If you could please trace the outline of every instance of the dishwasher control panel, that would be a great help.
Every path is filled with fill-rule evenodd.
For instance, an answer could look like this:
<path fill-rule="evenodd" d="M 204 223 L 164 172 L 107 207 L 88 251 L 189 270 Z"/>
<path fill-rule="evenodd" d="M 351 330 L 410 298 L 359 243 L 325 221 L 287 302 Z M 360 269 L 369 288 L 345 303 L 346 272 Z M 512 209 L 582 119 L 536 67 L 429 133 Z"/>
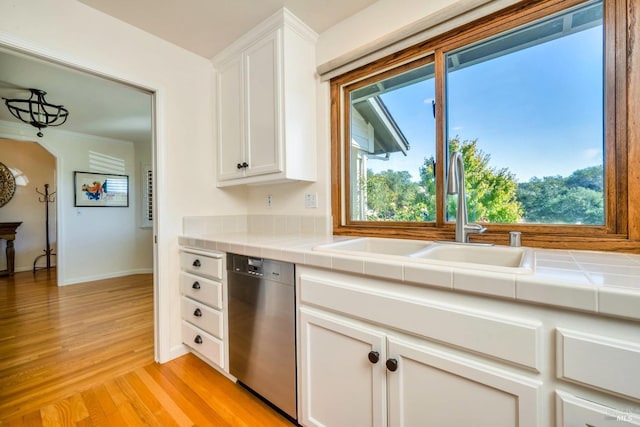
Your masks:
<path fill-rule="evenodd" d="M 250 274 L 261 277 L 263 276 L 263 264 L 264 260 L 260 258 L 248 258 L 247 263 L 247 273 Z"/>
<path fill-rule="evenodd" d="M 245 256 L 233 254 L 228 254 L 227 263 L 227 270 L 239 274 L 266 279 L 283 283 L 293 283 L 294 279 L 294 268 L 293 264 L 272 260 L 254 257 Z"/>

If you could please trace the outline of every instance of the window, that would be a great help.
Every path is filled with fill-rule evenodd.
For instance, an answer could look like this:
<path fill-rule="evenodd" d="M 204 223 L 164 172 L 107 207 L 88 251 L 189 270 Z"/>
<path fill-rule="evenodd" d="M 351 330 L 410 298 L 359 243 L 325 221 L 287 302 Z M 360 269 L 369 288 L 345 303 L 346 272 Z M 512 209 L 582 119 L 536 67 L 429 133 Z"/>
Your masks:
<path fill-rule="evenodd" d="M 433 173 L 432 167 L 425 167 L 424 160 L 435 156 L 435 102 L 434 63 L 430 63 L 370 84 L 360 83 L 350 92 L 351 142 L 350 153 L 351 219 L 357 221 L 435 221 L 435 187 L 423 185 L 423 175 Z"/>
<path fill-rule="evenodd" d="M 627 235 L 627 204 L 623 197 L 628 188 L 624 162 L 626 118 L 615 108 L 624 92 L 625 72 L 614 65 L 626 59 L 624 49 L 615 49 L 621 38 L 604 28 L 623 28 L 614 0 L 569 1 L 549 0 L 507 10 L 395 55 L 406 62 L 389 67 L 395 58 L 387 58 L 331 80 L 334 99 L 333 134 L 333 187 L 334 233 L 437 238 L 450 238 L 455 220 L 456 197 L 446 195 L 447 159 L 453 151 L 463 153 L 469 221 L 486 223 L 490 231 L 478 240 L 502 241 L 510 230 L 520 230 L 535 238 L 533 245 L 566 247 L 563 237 L 576 247 L 595 238 L 619 240 Z"/>
<path fill-rule="evenodd" d="M 447 136 L 449 152 L 460 150 L 464 153 L 468 188 L 468 220 L 494 223 L 523 223 L 604 225 L 604 193 L 603 156 L 604 152 L 603 67 L 603 3 L 599 1 L 586 4 L 445 54 L 446 70 L 446 104 Z M 452 197 L 447 210 L 447 218 L 455 218 L 455 203 Z"/>

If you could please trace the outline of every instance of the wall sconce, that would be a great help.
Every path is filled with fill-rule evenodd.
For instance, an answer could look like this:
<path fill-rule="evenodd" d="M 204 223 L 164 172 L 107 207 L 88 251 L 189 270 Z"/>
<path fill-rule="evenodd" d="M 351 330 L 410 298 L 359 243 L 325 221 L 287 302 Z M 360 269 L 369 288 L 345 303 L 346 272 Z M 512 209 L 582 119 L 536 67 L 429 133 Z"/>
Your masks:
<path fill-rule="evenodd" d="M 48 103 L 45 99 L 46 92 L 38 89 L 29 89 L 31 93 L 30 99 L 11 99 L 3 98 L 7 107 L 13 116 L 25 123 L 27 123 L 39 129 L 37 136 L 43 137 L 41 130 L 49 126 L 59 126 L 66 122 L 69 115 L 68 110 L 61 105 L 56 105 Z"/>

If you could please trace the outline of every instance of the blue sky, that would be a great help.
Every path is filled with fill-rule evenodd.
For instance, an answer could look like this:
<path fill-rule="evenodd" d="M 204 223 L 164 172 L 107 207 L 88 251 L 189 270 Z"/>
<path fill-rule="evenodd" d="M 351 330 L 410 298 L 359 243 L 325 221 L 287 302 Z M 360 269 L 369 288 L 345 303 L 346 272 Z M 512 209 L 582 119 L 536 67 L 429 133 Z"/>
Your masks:
<path fill-rule="evenodd" d="M 449 136 L 459 135 L 462 140 L 479 138 L 478 146 L 485 152 L 491 154 L 492 166 L 509 168 L 519 181 L 528 181 L 532 176 L 568 175 L 580 168 L 602 164 L 603 136 L 602 27 L 599 26 L 452 72 L 447 79 Z M 396 152 L 388 162 L 370 160 L 369 165 L 375 172 L 387 169 L 408 170 L 416 178 L 424 158 L 435 154 L 435 131 L 431 103 L 435 96 L 434 81 L 431 79 L 381 96 L 411 144 L 407 158 Z"/>

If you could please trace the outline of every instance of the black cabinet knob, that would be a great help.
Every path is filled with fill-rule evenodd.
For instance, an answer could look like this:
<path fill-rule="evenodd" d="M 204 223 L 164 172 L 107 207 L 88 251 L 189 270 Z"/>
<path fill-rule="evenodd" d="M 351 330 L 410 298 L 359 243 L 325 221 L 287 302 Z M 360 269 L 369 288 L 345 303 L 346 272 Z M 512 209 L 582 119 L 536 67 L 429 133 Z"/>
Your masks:
<path fill-rule="evenodd" d="M 244 166 L 240 163 L 237 163 L 237 169 L 242 169 L 243 167 Z"/>
<path fill-rule="evenodd" d="M 194 340 L 195 343 L 198 344 L 202 344 L 203 342 L 203 341 L 200 335 L 197 335 Z"/>
<path fill-rule="evenodd" d="M 398 367 L 398 363 L 396 359 L 388 359 L 386 362 L 386 366 L 389 371 L 394 372 L 396 371 Z"/>
<path fill-rule="evenodd" d="M 375 351 L 371 351 L 368 353 L 368 357 L 369 361 L 373 364 L 376 364 L 379 360 L 379 353 Z"/>
<path fill-rule="evenodd" d="M 195 267 L 200 267 L 201 265 L 201 263 L 199 259 L 195 259 L 197 260 L 194 260 L 192 265 Z"/>
<path fill-rule="evenodd" d="M 202 317 L 202 313 L 200 309 L 198 308 L 197 307 L 193 314 L 196 317 Z"/>
<path fill-rule="evenodd" d="M 201 288 L 201 286 L 198 281 L 196 281 L 192 284 L 192 288 L 197 290 Z"/>
<path fill-rule="evenodd" d="M 243 168 L 247 168 L 249 166 L 248 163 L 244 162 L 243 161 L 242 166 Z"/>

